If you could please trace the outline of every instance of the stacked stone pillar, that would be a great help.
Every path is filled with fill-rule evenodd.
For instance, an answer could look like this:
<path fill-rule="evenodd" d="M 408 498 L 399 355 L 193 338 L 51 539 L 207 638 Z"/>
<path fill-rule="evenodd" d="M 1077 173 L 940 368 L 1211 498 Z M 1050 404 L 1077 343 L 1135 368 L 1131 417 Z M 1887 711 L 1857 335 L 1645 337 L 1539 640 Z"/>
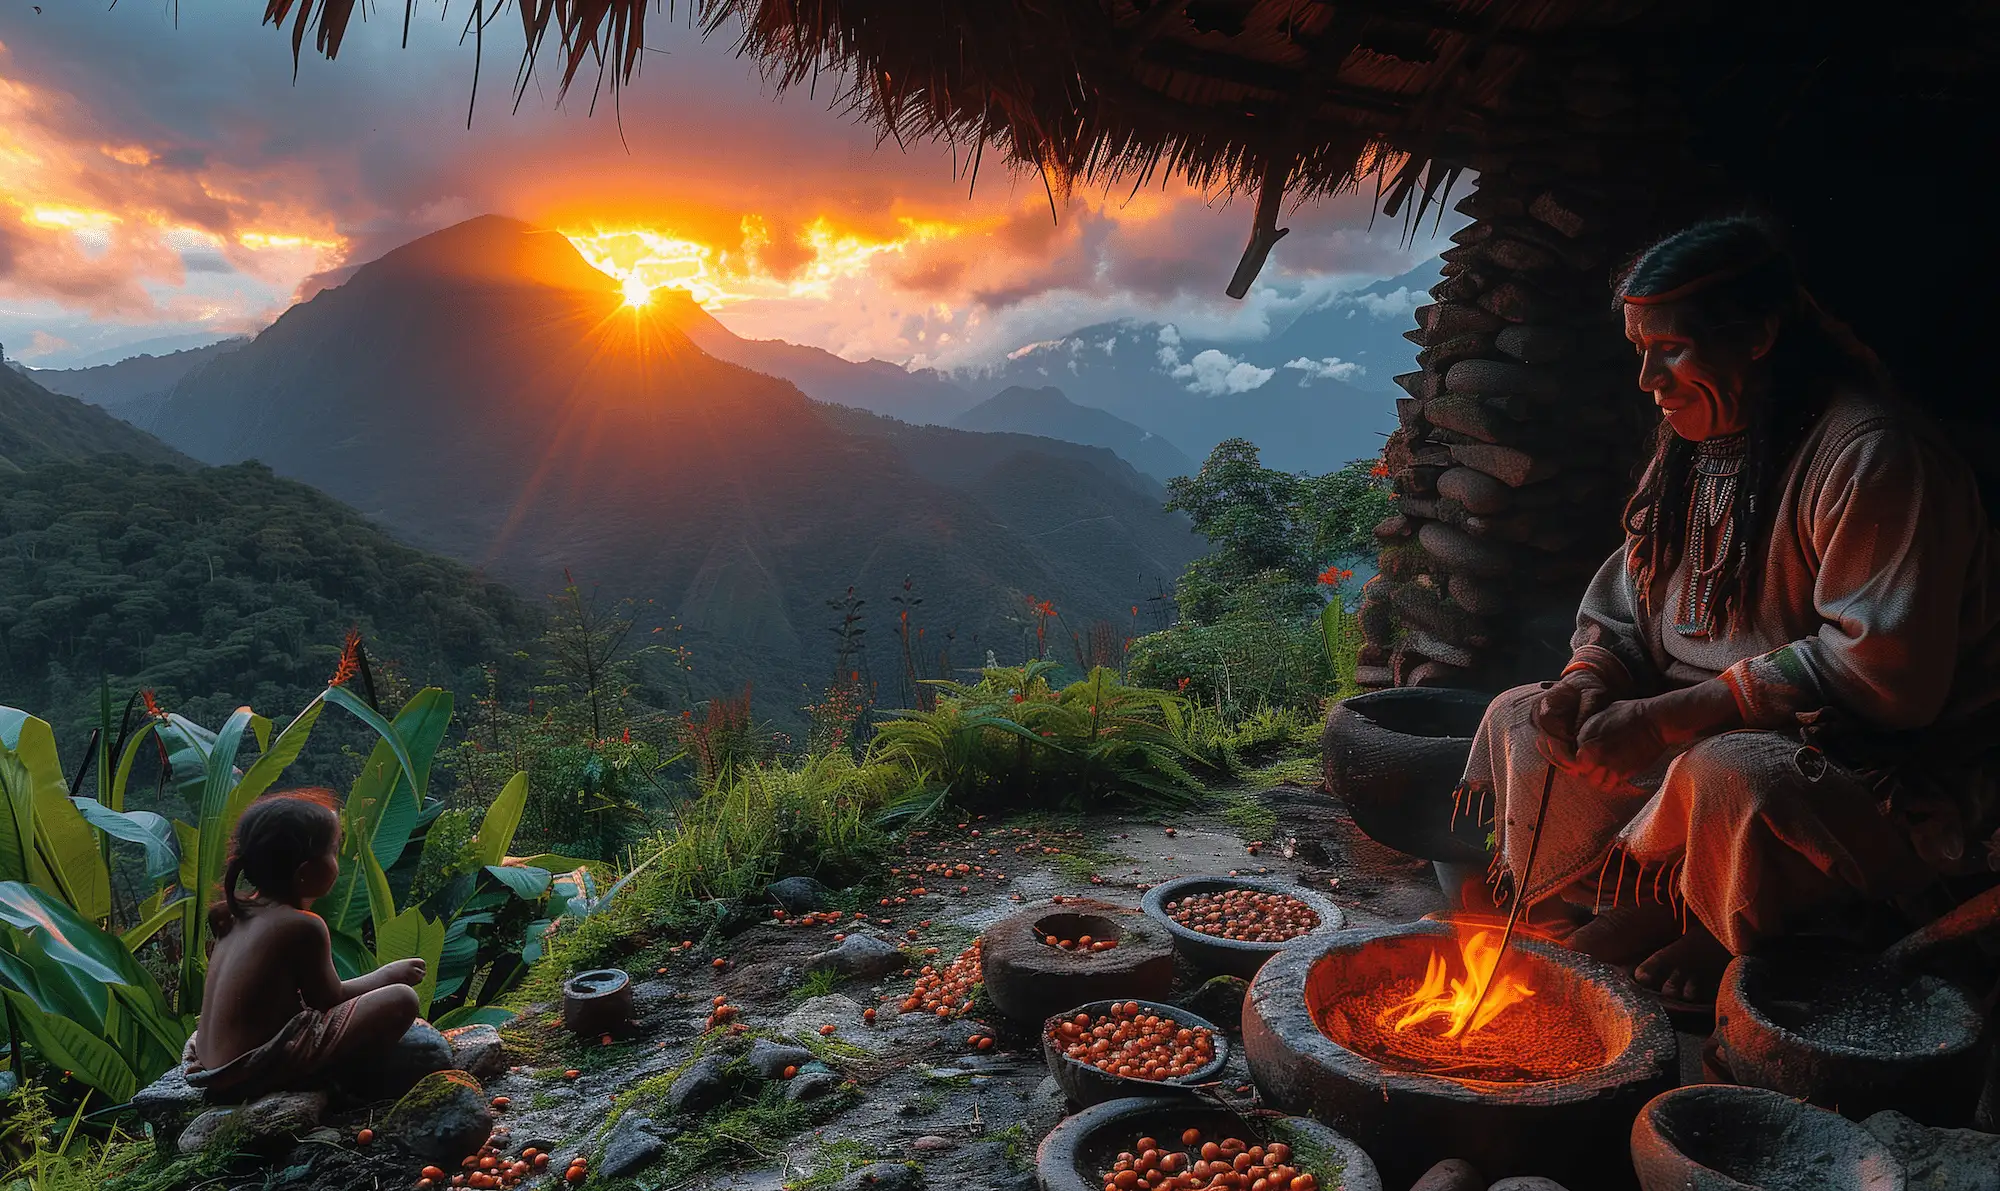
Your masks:
<path fill-rule="evenodd" d="M 1431 302 L 1416 311 L 1419 370 L 1400 376 L 1399 425 L 1385 448 L 1399 509 L 1377 527 L 1381 573 L 1362 600 L 1362 685 L 1497 688 L 1554 675 L 1566 659 L 1577 603 L 1590 576 L 1621 540 L 1620 514 L 1658 416 L 1648 397 L 1636 388 L 1636 360 L 1610 296 L 1618 265 L 1653 237 L 1688 216 L 1700 186 L 1683 148 L 1672 97 L 1601 53 L 1580 50 L 1515 83 L 1502 117 L 1507 131 L 1475 166 L 1477 187 L 1454 208 L 1474 221 L 1455 234 Z M 1568 126 L 1561 136 L 1534 131 Z"/>

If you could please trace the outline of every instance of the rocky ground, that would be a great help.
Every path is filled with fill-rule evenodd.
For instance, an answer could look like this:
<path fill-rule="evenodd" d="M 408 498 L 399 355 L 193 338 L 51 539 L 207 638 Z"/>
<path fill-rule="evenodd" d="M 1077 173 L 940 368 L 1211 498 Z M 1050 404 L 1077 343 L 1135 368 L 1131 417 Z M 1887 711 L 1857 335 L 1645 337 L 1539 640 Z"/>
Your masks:
<path fill-rule="evenodd" d="M 500 1098 L 498 1151 L 503 1162 L 530 1148 L 550 1157 L 524 1184 L 555 1180 L 582 1156 L 585 1187 L 756 1189 L 901 1186 L 1031 1188 L 1034 1145 L 1066 1112 L 1046 1072 L 1032 1025 L 1023 1033 L 978 1003 L 964 1016 L 896 1012 L 925 964 L 944 967 L 989 925 L 1027 905 L 1058 896 L 1087 896 L 1135 908 L 1150 885 L 1181 875 L 1233 873 L 1288 878 L 1332 898 L 1355 923 L 1404 921 L 1444 906 L 1430 867 L 1367 841 L 1329 799 L 1308 788 L 1281 785 L 1217 811 L 1173 816 L 1107 815 L 1074 820 L 977 818 L 915 830 L 868 905 L 834 893 L 840 922 L 766 918 L 725 938 L 633 940 L 633 1022 L 608 1034 L 579 1039 L 560 1025 L 561 1006 L 530 1006 L 503 1031 L 504 1057 L 485 1056 L 484 1095 Z M 414 1188 L 428 1162 L 423 1139 L 447 1126 L 388 1117 L 379 1110 L 333 1115 L 254 1183 Z M 1247 1103 L 1255 1099 L 1239 1051 L 1233 1051 L 1224 1090 Z M 1183 971 L 1175 995 L 1200 994 L 1197 974 Z M 721 1028 L 709 1029 L 719 997 L 727 1008 Z M 361 1129 L 375 1130 L 369 1145 L 356 1144 Z"/>
<path fill-rule="evenodd" d="M 236 1118 L 272 1134 L 257 1165 L 200 1166 L 206 1157 L 186 1158 L 167 1188 L 322 1186 L 447 1191 L 456 1175 L 470 1188 L 577 1185 L 587 1191 L 962 1188 L 1031 1191 L 1036 1143 L 1068 1112 L 1043 1063 L 1034 1024 L 1009 1024 L 981 999 L 960 1015 L 898 1011 L 925 970 L 942 970 L 988 927 L 1025 906 L 1074 895 L 1136 908 L 1146 888 L 1176 876 L 1216 873 L 1289 879 L 1334 901 L 1352 926 L 1405 922 L 1445 908 L 1432 867 L 1369 842 L 1331 800 L 1309 788 L 1282 786 L 1174 819 L 1113 814 L 1072 820 L 974 818 L 915 830 L 865 897 L 784 881 L 787 913 L 763 906 L 700 938 L 633 938 L 624 966 L 634 981 L 631 1019 L 605 1033 L 566 1030 L 560 1005 L 531 1005 L 499 1033 L 483 1026 L 416 1044 L 410 1063 L 470 1069 L 481 1083 L 441 1071 L 398 1106 L 329 1111 L 324 1096 L 273 1098 Z M 1965 1156 L 1893 1113 L 1868 1123 L 1934 1191 L 1999 1191 L 1994 1139 L 1984 1134 L 1949 1135 Z M 1174 998 L 1233 1032 L 1242 992 L 1178 970 Z M 227 1113 L 211 1113 L 189 1125 L 165 1102 L 151 1107 L 165 1137 L 229 1138 Z M 1232 1046 L 1220 1094 L 1245 1108 L 1257 1102 L 1240 1049 Z M 1441 1167 L 1419 1185 L 1429 1191 L 1475 1191 L 1485 1184 Z M 1699 1082 L 1700 1037 L 1682 1036 L 1683 1079 Z M 492 1128 L 492 1178 L 455 1157 L 477 1150 Z M 1547 1180 L 1511 1179 L 1492 1191 L 1547 1191 Z M 170 1087 L 163 1094 L 189 1116 L 200 1107 Z M 444 1177 L 419 1182 L 432 1162 Z"/>

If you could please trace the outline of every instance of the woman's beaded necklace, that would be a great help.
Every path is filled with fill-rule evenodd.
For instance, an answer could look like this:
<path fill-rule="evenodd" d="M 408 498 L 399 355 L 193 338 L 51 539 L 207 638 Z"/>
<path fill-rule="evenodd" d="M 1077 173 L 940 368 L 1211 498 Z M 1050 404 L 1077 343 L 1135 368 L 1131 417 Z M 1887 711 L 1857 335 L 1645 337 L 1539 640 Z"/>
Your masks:
<path fill-rule="evenodd" d="M 1675 631 L 1684 637 L 1711 637 L 1714 631 L 1714 601 L 1722 570 L 1733 545 L 1735 529 L 1732 514 L 1747 450 L 1746 436 L 1742 433 L 1703 440 L 1698 444 L 1687 524 L 1686 573 L 1674 622 Z"/>

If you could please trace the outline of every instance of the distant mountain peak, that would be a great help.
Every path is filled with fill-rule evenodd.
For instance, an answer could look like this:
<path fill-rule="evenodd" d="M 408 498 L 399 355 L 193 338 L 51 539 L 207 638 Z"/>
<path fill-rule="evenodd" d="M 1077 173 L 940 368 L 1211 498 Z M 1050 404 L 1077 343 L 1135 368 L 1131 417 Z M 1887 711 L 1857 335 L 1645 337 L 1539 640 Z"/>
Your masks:
<path fill-rule="evenodd" d="M 505 216 L 491 214 L 478 216 L 411 241 L 358 268 L 349 280 L 349 285 L 386 277 L 425 276 L 462 282 L 493 284 L 538 284 L 567 289 L 610 292 L 619 290 L 619 282 L 588 264 L 570 241 L 560 233 Z"/>
<path fill-rule="evenodd" d="M 1112 450 L 1133 467 L 1161 482 L 1195 471 L 1195 461 L 1162 436 L 1101 409 L 1073 402 L 1060 387 L 1013 385 L 955 418 L 951 424 L 958 429 L 1023 433 Z"/>

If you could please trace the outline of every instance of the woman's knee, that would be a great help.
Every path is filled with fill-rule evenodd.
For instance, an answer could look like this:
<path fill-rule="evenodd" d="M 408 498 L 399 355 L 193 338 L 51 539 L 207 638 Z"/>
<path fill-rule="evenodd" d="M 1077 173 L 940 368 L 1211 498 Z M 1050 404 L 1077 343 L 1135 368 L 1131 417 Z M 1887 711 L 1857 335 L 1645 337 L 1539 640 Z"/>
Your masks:
<path fill-rule="evenodd" d="M 399 1033 L 415 1021 L 419 1014 L 420 1004 L 415 988 L 407 985 L 397 984 L 374 990 L 364 995 L 361 1008 L 372 1018 L 382 1023 L 385 1028 L 391 1026 Z"/>
<path fill-rule="evenodd" d="M 1720 734 L 1694 743 L 1674 763 L 1674 778 L 1687 784 L 1697 801 L 1712 806 L 1725 802 L 1738 804 L 1744 812 L 1761 813 L 1794 797 L 1802 781 L 1791 761 L 1798 748 L 1797 740 L 1773 731 L 1745 730 Z"/>

